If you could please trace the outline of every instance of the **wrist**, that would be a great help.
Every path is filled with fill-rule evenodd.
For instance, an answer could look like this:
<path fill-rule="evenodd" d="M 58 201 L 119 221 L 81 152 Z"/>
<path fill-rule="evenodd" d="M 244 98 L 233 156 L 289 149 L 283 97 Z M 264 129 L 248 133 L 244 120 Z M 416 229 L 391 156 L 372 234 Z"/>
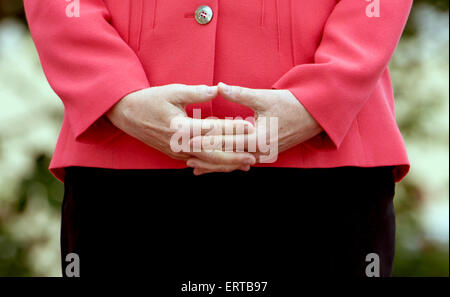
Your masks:
<path fill-rule="evenodd" d="M 131 103 L 131 98 L 133 94 L 133 93 L 125 96 L 121 99 L 112 107 L 106 112 L 106 116 L 113 124 L 119 128 L 121 128 L 122 124 L 126 119 L 127 110 L 129 110 Z"/>

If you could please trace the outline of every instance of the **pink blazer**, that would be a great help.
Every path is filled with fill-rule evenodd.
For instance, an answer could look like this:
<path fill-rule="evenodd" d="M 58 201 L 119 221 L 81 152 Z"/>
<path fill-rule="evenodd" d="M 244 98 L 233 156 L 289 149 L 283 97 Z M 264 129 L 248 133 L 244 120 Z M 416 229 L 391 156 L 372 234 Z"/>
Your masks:
<path fill-rule="evenodd" d="M 185 162 L 174 160 L 126 134 L 111 124 L 104 115 L 116 102 L 129 93 L 148 87 L 174 83 L 215 85 L 220 82 L 254 88 L 288 89 L 293 93 L 324 129 L 323 133 L 298 146 L 280 154 L 276 162 L 257 166 L 309 168 L 323 168 L 345 166 L 368 167 L 394 165 L 394 178 L 398 182 L 408 173 L 409 163 L 403 140 L 395 120 L 393 91 L 388 69 L 388 64 L 399 41 L 411 8 L 412 0 L 394 0 L 380 1 L 380 16 L 374 15 L 376 3 L 363 0 L 233 0 L 85 0 L 69 3 L 64 0 L 24 0 L 31 31 L 48 81 L 64 103 L 65 116 L 50 169 L 59 179 L 64 180 L 64 168 L 68 166 L 86 166 L 119 169 L 144 169 L 185 168 Z M 226 101 L 219 97 L 210 102 L 187 107 L 190 114 L 193 107 L 201 108 L 203 117 L 249 116 L 253 114 L 249 108 Z M 213 19 L 207 24 L 199 24 L 194 17 L 194 11 L 201 5 L 208 5 L 213 10 Z M 77 12 L 79 2 L 79 18 Z"/>

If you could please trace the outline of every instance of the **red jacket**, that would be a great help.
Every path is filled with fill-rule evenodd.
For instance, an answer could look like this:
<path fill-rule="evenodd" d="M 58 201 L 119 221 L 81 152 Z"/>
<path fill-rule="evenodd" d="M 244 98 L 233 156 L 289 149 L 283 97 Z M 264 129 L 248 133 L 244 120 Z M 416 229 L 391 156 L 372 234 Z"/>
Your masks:
<path fill-rule="evenodd" d="M 82 0 L 69 3 L 64 0 L 25 0 L 25 7 L 31 31 L 46 75 L 52 87 L 64 103 L 65 117 L 50 169 L 60 180 L 64 178 L 64 166 L 85 166 L 122 169 L 142 169 L 185 168 L 185 162 L 174 160 L 126 134 L 111 124 L 104 115 L 116 102 L 129 93 L 148 87 L 174 83 L 215 85 L 220 82 L 254 88 L 289 89 L 325 130 L 321 134 L 298 146 L 280 154 L 276 163 L 257 165 L 277 167 L 320 168 L 344 166 L 357 166 L 366 167 L 395 165 L 394 176 L 396 181 L 401 180 L 409 170 L 409 164 L 403 140 L 395 120 L 393 93 L 388 68 L 388 63 L 399 41 L 410 11 L 412 0 L 393 0 L 369 2 L 362 0 L 142 0 Z M 203 117 L 248 116 L 253 114 L 249 108 L 226 101 L 219 97 L 210 102 L 194 106 L 202 110 Z M 199 24 L 193 15 L 199 5 L 210 5 L 214 14 L 210 24 Z M 80 14 L 70 17 L 66 13 L 79 3 Z M 379 17 L 366 13 L 376 6 L 380 4 Z M 193 106 L 188 106 L 188 113 L 192 111 Z"/>

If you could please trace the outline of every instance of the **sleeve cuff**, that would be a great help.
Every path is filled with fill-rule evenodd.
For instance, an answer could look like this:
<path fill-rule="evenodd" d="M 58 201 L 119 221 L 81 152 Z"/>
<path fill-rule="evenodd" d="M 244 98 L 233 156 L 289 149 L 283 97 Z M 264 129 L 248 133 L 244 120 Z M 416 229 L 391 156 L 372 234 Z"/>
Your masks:
<path fill-rule="evenodd" d="M 76 122 L 73 123 L 73 127 L 75 135 L 76 141 L 84 143 L 93 143 L 97 144 L 109 141 L 111 139 L 123 132 L 111 123 L 105 114 L 117 103 L 124 97 L 129 94 L 149 87 L 149 85 L 144 83 L 125 87 L 106 94 L 104 98 L 108 98 L 101 104 L 96 104 L 96 108 L 87 112 L 88 116 L 81 118 Z"/>
<path fill-rule="evenodd" d="M 298 88 L 286 85 L 284 85 L 281 79 L 274 84 L 273 83 L 272 89 L 285 89 L 290 91 L 323 129 L 323 131 L 317 135 L 310 139 L 302 143 L 307 146 L 314 149 L 329 150 L 334 150 L 338 149 L 342 141 L 342 140 L 329 125 L 324 118 L 325 113 L 317 109 L 320 108 L 317 103 L 318 100 L 312 97 L 302 96 L 301 92 Z"/>

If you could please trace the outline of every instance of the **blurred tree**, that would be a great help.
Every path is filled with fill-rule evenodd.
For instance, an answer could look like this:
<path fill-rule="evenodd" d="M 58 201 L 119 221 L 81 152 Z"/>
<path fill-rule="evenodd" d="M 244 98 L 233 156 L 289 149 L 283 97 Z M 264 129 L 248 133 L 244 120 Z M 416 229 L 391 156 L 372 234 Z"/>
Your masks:
<path fill-rule="evenodd" d="M 52 211 L 59 216 L 63 194 L 63 185 L 50 174 L 48 167 L 50 160 L 49 156 L 38 154 L 35 158 L 35 164 L 30 175 L 23 178 L 18 188 L 16 199 L 10 201 L 10 203 L 0 203 L 0 276 L 35 276 L 36 274 L 31 263 L 36 259 L 29 259 L 40 246 L 48 244 L 51 238 L 36 226 L 30 226 L 29 224 L 36 220 L 35 217 L 41 209 L 36 206 L 40 200 L 51 208 L 49 214 L 49 209 L 44 209 L 44 215 L 49 215 Z M 15 233 L 22 230 L 26 233 L 37 233 L 24 236 Z M 56 258 L 58 263 L 59 253 L 57 251 L 51 256 Z M 0 192 L 0 202 L 9 200 L 2 197 Z M 29 228 L 30 230 L 23 230 L 23 228 Z M 17 225 L 22 227 L 17 229 Z M 47 271 L 42 275 L 47 275 Z M 32 201 L 33 205 L 29 206 Z"/>
<path fill-rule="evenodd" d="M 23 9 L 23 0 L 0 0 L 0 20 L 3 18 L 10 17 L 14 18 L 19 19 L 25 23 L 26 23 L 24 10 Z"/>

